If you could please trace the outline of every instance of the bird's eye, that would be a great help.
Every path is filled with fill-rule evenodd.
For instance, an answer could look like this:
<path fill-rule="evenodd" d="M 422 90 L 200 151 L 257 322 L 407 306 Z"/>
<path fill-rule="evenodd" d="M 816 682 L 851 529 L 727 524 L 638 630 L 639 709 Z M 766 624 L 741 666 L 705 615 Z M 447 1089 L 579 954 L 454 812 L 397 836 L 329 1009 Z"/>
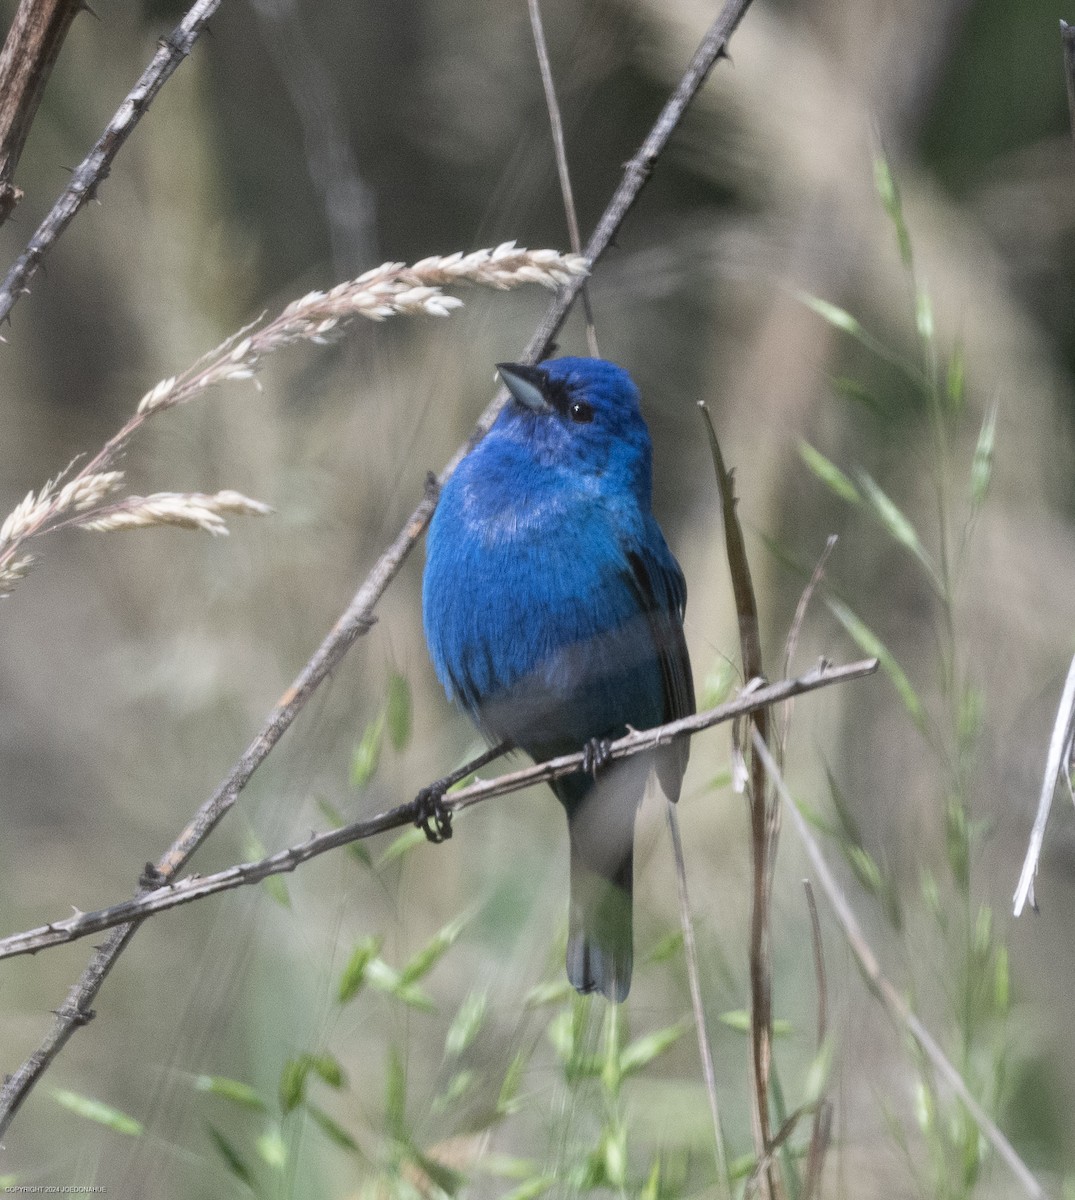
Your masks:
<path fill-rule="evenodd" d="M 583 401 L 577 401 L 571 404 L 569 411 L 571 420 L 576 423 L 588 423 L 592 422 L 594 414 L 592 406 Z"/>

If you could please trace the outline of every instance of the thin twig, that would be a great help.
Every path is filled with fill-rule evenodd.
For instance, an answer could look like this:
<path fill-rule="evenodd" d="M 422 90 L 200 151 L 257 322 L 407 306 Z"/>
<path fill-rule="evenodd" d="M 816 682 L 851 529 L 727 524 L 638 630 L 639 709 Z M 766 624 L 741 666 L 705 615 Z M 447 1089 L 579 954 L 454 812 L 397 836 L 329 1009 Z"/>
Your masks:
<path fill-rule="evenodd" d="M 171 879 L 216 825 L 323 680 L 341 660 L 354 641 L 372 627 L 374 607 L 424 531 L 436 505 L 437 488 L 431 487 L 374 567 L 324 641 L 270 713 L 260 731 L 213 795 L 205 802 L 156 866 L 163 878 Z M 591 265 L 599 259 L 620 227 L 682 116 L 718 59 L 725 55 L 727 42 L 752 0 L 728 0 L 703 38 L 677 86 L 636 155 L 628 162 L 622 179 L 584 252 Z M 118 928 L 97 951 L 55 1015 L 54 1024 L 35 1053 L 0 1086 L 0 1137 L 36 1082 L 76 1030 L 93 1018 L 91 1005 L 105 978 L 137 929 L 137 922 Z M 579 276 L 558 292 L 524 353 L 525 361 L 534 362 L 544 355 L 570 308 L 582 282 Z M 439 477 L 442 483 L 474 442 L 487 430 L 507 398 L 503 389 L 481 417 L 470 443 L 459 450 Z M 204 0 L 200 7 L 210 10 L 216 5 Z"/>
<path fill-rule="evenodd" d="M 1018 917 L 1027 903 L 1036 910 L 1037 906 L 1034 891 L 1034 882 L 1042 849 L 1045 831 L 1057 782 L 1068 760 L 1075 731 L 1075 658 L 1072 659 L 1051 735 L 1038 807 L 1019 881 L 1014 896 L 1014 916 Z"/>
<path fill-rule="evenodd" d="M 571 247 L 574 253 L 581 254 L 581 240 L 568 164 L 560 109 L 557 98 L 543 26 L 539 0 L 528 0 L 529 15 L 549 118 L 558 175 Z M 581 288 L 581 297 L 585 318 L 588 347 L 592 357 L 600 357 L 588 285 Z"/>
<path fill-rule="evenodd" d="M 724 1194 L 730 1197 L 734 1195 L 716 1089 L 715 1071 L 700 983 L 691 909 L 687 887 L 685 862 L 676 804 L 670 800 L 666 804 L 666 813 L 673 847 L 680 917 L 691 999 L 695 1020 L 696 1032 L 713 1129 L 716 1163 L 718 1176 L 722 1182 Z"/>
<path fill-rule="evenodd" d="M 1063 50 L 1066 87 L 1068 99 L 1069 113 L 1069 120 L 1073 141 L 1075 141 L 1075 27 L 1061 19 L 1060 28 Z"/>
<path fill-rule="evenodd" d="M 751 1041 L 753 1076 L 753 1119 L 758 1163 L 770 1200 L 782 1195 L 782 1180 L 774 1167 L 769 1098 L 772 1046 L 771 892 L 778 828 L 778 806 L 770 804 L 766 773 L 755 755 L 751 755 L 750 776 L 747 789 L 750 813 L 752 862 L 752 897 L 750 937 Z M 736 607 L 744 679 L 763 679 L 763 662 L 757 604 L 742 532 L 737 515 L 734 482 L 725 462 L 705 403 L 699 405 L 704 422 L 719 486 L 726 547 Z M 751 714 L 756 734 L 767 744 L 771 726 L 768 708 Z"/>
<path fill-rule="evenodd" d="M 827 988 L 822 937 L 819 915 L 812 885 L 808 878 L 803 881 L 810 923 L 816 985 L 818 1000 L 816 1045 L 818 1055 L 822 1053 L 828 1032 L 827 1009 Z M 802 1183 L 801 1200 L 811 1200 L 818 1189 L 828 1143 L 831 1117 L 831 1104 L 821 1095 L 814 1110 L 806 1169 Z M 835 544 L 835 537 L 829 539 L 828 550 Z"/>
<path fill-rule="evenodd" d="M 812 574 L 798 601 L 789 633 L 785 645 L 785 655 L 782 676 L 787 677 L 791 668 L 791 662 L 795 654 L 808 607 L 823 578 L 827 563 L 838 541 L 838 535 L 832 534 L 828 538 Z M 782 765 L 785 757 L 787 740 L 789 736 L 793 706 L 789 704 L 783 711 L 778 746 L 778 760 Z"/>
<path fill-rule="evenodd" d="M 197 0 L 169 36 L 161 39 L 156 53 L 136 84 L 126 97 L 90 153 L 74 171 L 69 182 L 0 286 L 0 323 L 7 318 L 18 299 L 29 292 L 28 285 L 45 255 L 83 205 L 95 195 L 97 187 L 107 175 L 112 161 L 163 85 L 189 53 L 198 37 L 219 6 L 221 0 Z"/>
<path fill-rule="evenodd" d="M 1003 1133 L 974 1097 L 960 1074 L 902 996 L 883 974 L 880 964 L 864 935 L 850 905 L 829 869 L 817 841 L 789 792 L 781 774 L 767 747 L 754 730 L 753 739 L 755 748 L 771 778 L 795 827 L 847 942 L 859 965 L 870 989 L 880 1000 L 896 1024 L 905 1028 L 926 1056 L 960 1099 L 983 1134 L 1010 1169 L 1028 1196 L 1044 1200 L 1046 1193 Z"/>
<path fill-rule="evenodd" d="M 0 940 L 0 959 L 33 953 L 123 925 L 201 898 L 259 882 L 272 875 L 293 871 L 300 864 L 336 848 L 384 832 L 414 824 L 423 812 L 417 799 L 370 817 L 315 836 L 300 844 L 254 862 L 239 864 L 208 876 L 192 875 L 180 881 L 165 884 L 134 898 L 94 912 L 82 913 Z M 740 717 L 761 707 L 786 701 L 790 697 L 859 678 L 876 671 L 877 660 L 865 660 L 839 667 L 822 666 L 798 679 L 783 681 L 761 690 L 753 690 L 717 707 L 650 730 L 631 732 L 609 745 L 612 759 L 625 758 Z M 587 760 L 581 751 L 507 773 L 488 780 L 478 780 L 445 796 L 444 805 L 453 812 L 576 772 Z M 682 854 L 677 829 L 672 833 L 678 857 Z"/>

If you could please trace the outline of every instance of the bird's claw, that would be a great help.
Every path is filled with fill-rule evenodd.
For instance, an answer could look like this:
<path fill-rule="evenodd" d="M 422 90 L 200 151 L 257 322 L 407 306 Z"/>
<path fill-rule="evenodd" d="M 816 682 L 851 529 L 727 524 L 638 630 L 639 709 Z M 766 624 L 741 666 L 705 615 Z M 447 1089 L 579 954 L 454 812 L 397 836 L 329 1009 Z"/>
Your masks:
<path fill-rule="evenodd" d="M 588 739 L 583 749 L 583 771 L 596 779 L 597 775 L 607 767 L 611 761 L 611 741 L 606 738 L 595 738 Z"/>
<path fill-rule="evenodd" d="M 414 824 L 422 830 L 431 843 L 439 844 L 452 837 L 452 811 L 444 802 L 444 787 L 434 784 L 420 790 L 415 800 L 416 817 Z"/>

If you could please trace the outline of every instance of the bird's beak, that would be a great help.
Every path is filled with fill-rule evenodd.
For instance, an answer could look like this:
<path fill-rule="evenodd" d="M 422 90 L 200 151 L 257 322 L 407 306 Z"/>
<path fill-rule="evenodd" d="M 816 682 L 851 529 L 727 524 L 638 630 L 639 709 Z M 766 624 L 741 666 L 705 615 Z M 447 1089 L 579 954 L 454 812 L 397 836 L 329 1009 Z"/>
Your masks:
<path fill-rule="evenodd" d="M 551 407 L 544 393 L 548 378 L 540 368 L 525 364 L 499 363 L 497 370 L 514 399 L 533 412 L 547 412 Z"/>

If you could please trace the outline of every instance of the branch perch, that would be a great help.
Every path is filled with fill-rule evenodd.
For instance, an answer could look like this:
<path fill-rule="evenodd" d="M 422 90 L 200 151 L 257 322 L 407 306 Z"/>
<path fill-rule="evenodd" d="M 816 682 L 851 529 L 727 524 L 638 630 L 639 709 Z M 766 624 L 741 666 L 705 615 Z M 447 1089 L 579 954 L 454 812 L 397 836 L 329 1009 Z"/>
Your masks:
<path fill-rule="evenodd" d="M 239 864 L 208 876 L 192 876 L 96 912 L 82 913 L 0 940 L 0 959 L 33 953 L 131 922 L 218 893 L 259 882 L 270 876 L 292 871 L 299 865 L 330 850 L 397 828 L 413 825 L 421 812 L 416 799 L 364 820 L 325 832 L 256 862 Z M 721 706 L 645 731 L 632 731 L 610 745 L 612 759 L 625 758 L 787 700 L 801 694 L 866 676 L 877 670 L 876 658 L 835 667 L 823 664 L 806 675 L 747 692 Z M 478 780 L 445 796 L 445 806 L 453 812 L 576 772 L 585 763 L 585 754 L 580 752 L 509 772 L 490 780 Z"/>

